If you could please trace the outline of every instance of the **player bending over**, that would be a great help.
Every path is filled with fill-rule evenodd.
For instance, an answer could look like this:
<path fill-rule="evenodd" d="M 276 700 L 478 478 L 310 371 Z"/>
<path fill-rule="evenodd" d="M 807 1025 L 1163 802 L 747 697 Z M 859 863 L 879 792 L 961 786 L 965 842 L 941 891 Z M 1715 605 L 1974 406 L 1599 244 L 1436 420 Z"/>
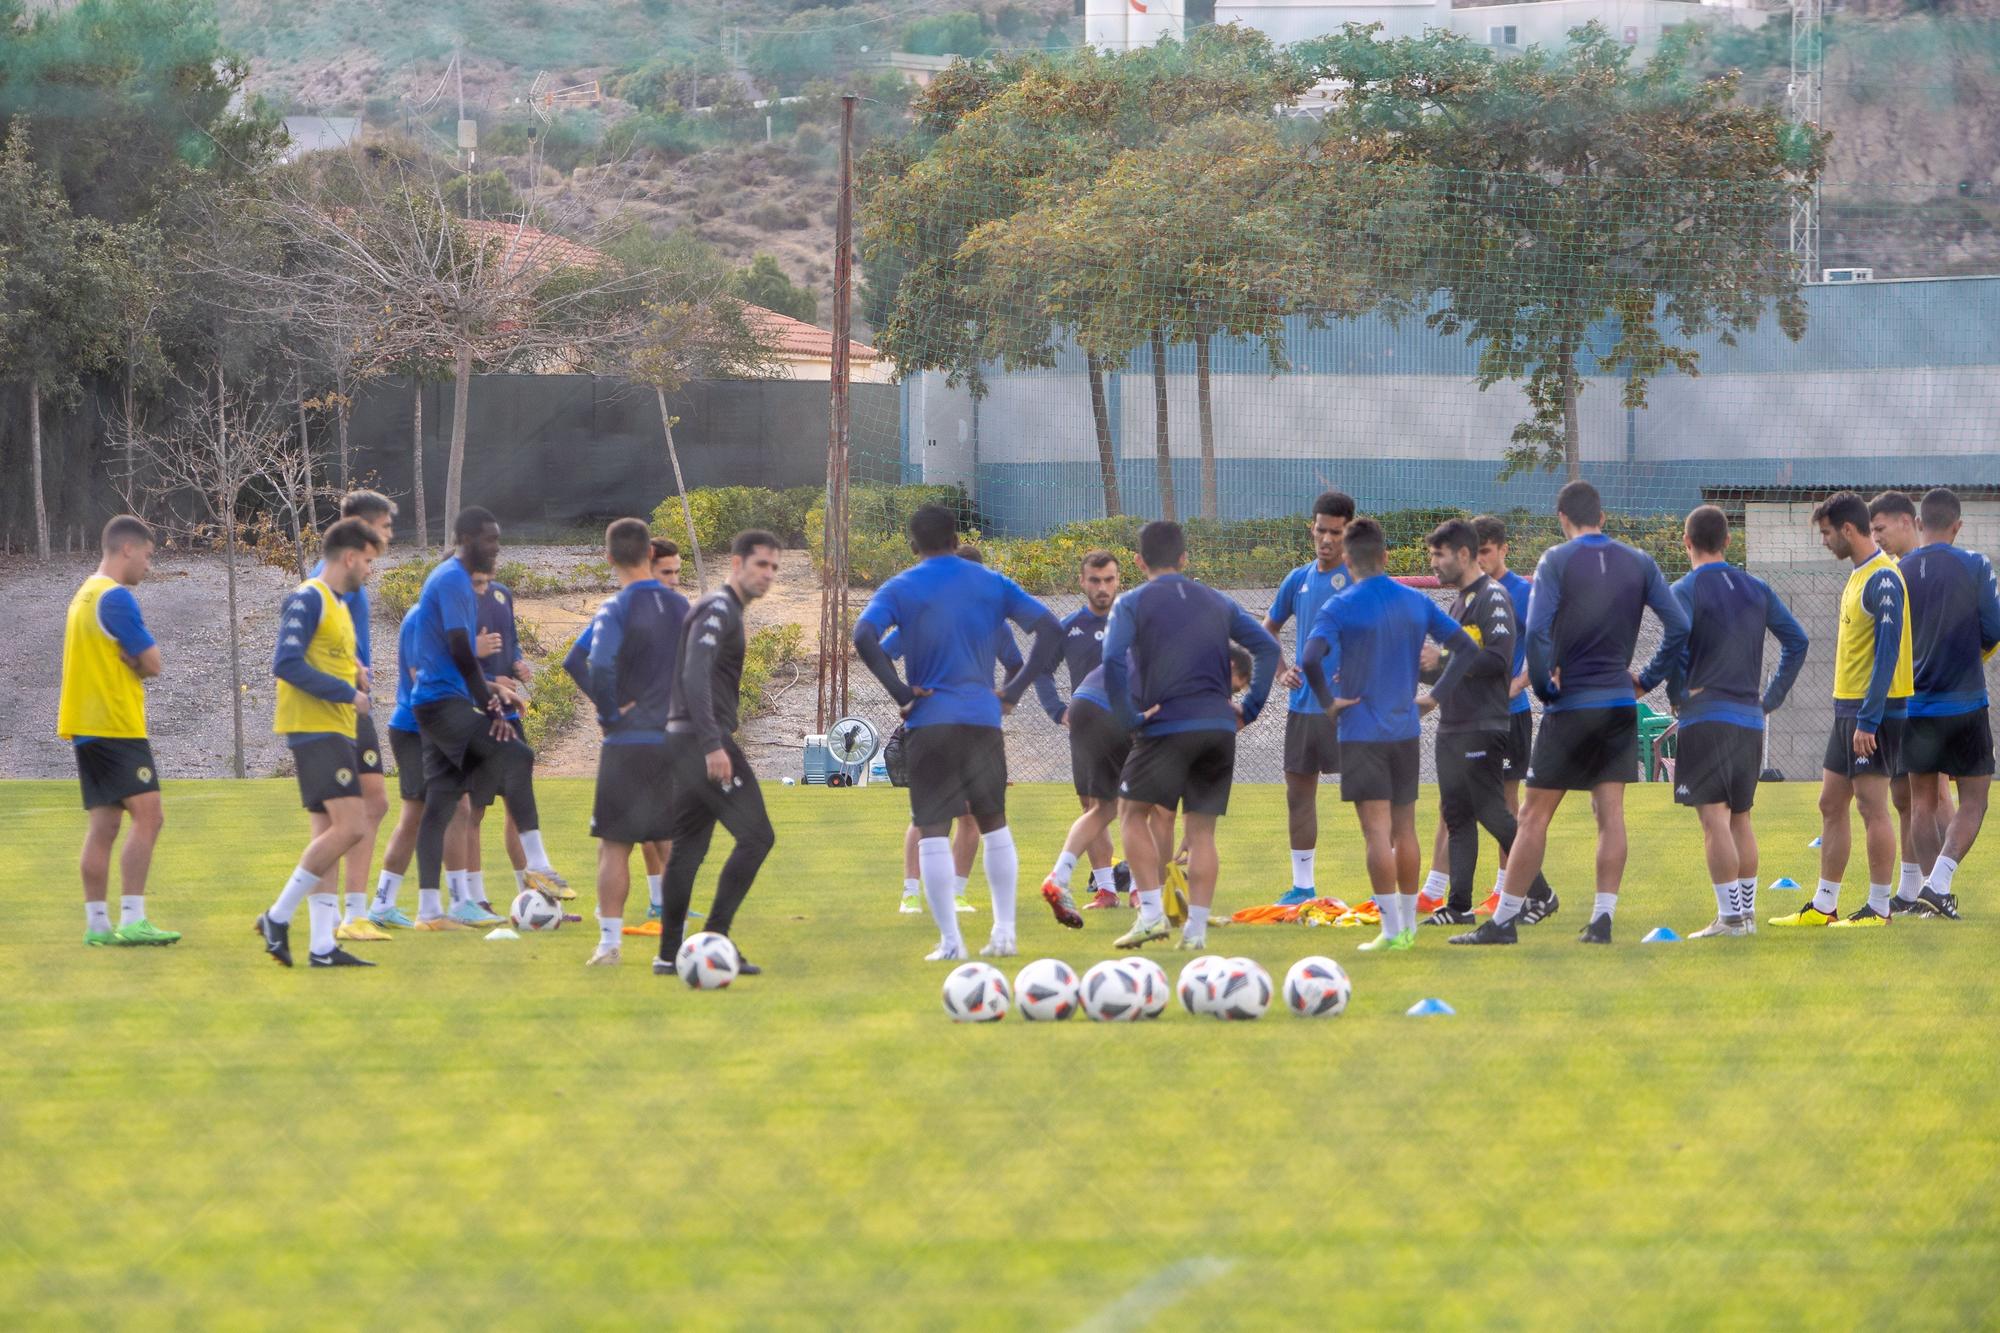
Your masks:
<path fill-rule="evenodd" d="M 1140 900 L 1136 922 L 1114 945 L 1130 950 L 1167 937 L 1169 929 L 1163 898 L 1167 844 L 1156 840 L 1157 822 L 1182 808 L 1188 847 L 1188 914 L 1178 948 L 1202 951 L 1219 870 L 1214 828 L 1228 806 L 1238 730 L 1256 718 L 1264 706 L 1282 657 L 1276 638 L 1231 599 L 1185 576 L 1186 538 L 1178 523 L 1154 520 L 1141 529 L 1139 557 L 1147 582 L 1117 599 L 1108 624 L 1103 657 L 1105 691 L 1113 717 L 1135 737 L 1119 781 L 1121 838 Z M 1246 646 L 1256 663 L 1248 692 L 1239 706 L 1231 699 L 1230 642 Z"/>
<path fill-rule="evenodd" d="M 268 955 L 283 967 L 293 966 L 288 929 L 301 899 L 309 904 L 310 964 L 315 967 L 375 966 L 339 947 L 335 934 L 341 911 L 331 876 L 345 854 L 365 836 L 368 828 L 356 741 L 357 718 L 370 708 L 368 670 L 358 661 L 356 632 L 346 599 L 364 583 L 382 544 L 376 528 L 362 518 L 344 518 L 331 526 L 323 539 L 321 574 L 306 580 L 289 596 L 283 609 L 272 669 L 277 680 L 274 728 L 291 750 L 302 801 L 309 814 L 311 836 L 298 865 L 255 926 Z"/>
<path fill-rule="evenodd" d="M 1678 655 L 1689 631 L 1687 616 L 1650 555 L 1604 536 L 1602 498 L 1591 483 L 1574 480 L 1560 490 L 1556 510 L 1566 540 L 1543 555 L 1534 580 L 1529 613 L 1527 663 L 1534 689 L 1546 706 L 1526 777 L 1528 791 L 1498 910 L 1476 930 L 1452 937 L 1453 944 L 1510 944 L 1516 942 L 1516 921 L 1526 906 L 1525 890 L 1542 872 L 1549 827 L 1567 791 L 1589 791 L 1598 832 L 1593 912 L 1578 941 L 1608 945 L 1628 847 L 1624 818 L 1624 791 L 1637 774 L 1636 676 L 1630 667 L 1644 610 L 1650 606 L 1663 627 L 1662 650 L 1670 660 Z"/>
<path fill-rule="evenodd" d="M 1036 676 L 1051 668 L 1061 648 L 1058 622 L 1051 612 L 1009 578 L 957 557 L 958 535 L 950 509 L 924 504 L 910 517 L 909 534 L 918 563 L 887 581 L 873 596 L 853 631 L 856 650 L 901 709 L 906 720 L 912 819 L 918 830 L 920 878 L 941 939 L 926 961 L 958 961 L 966 955 L 955 909 L 950 821 L 968 809 L 980 829 L 995 922 L 983 955 L 1001 957 L 1016 955 L 1015 915 L 1018 857 L 1005 817 L 1006 759 L 1001 722 Z M 1029 659 L 997 691 L 993 685 L 997 638 L 1010 620 L 1035 635 Z M 909 683 L 900 678 L 881 640 L 891 629 L 898 631 Z"/>
<path fill-rule="evenodd" d="M 755 772 L 733 737 L 738 727 L 741 680 L 746 648 L 744 614 L 749 604 L 768 593 L 779 569 L 779 540 L 769 531 L 747 530 L 732 539 L 729 574 L 719 589 L 698 599 L 689 612 L 677 682 L 667 724 L 673 776 L 674 810 L 670 829 L 674 850 L 668 863 L 664 917 L 654 974 L 673 975 L 696 879 L 718 822 L 728 831 L 735 845 L 721 870 L 706 928 L 731 937 L 734 918 L 776 840 Z M 739 976 L 762 972 L 745 958 L 738 946 Z"/>
<path fill-rule="evenodd" d="M 1310 628 L 1300 666 L 1322 707 L 1335 719 L 1342 751 L 1341 799 L 1354 805 L 1364 841 L 1367 869 L 1381 916 L 1381 934 L 1360 946 L 1363 951 L 1411 949 L 1417 940 L 1416 898 L 1421 851 L 1414 821 L 1420 762 L 1420 714 L 1444 700 L 1450 708 L 1469 673 L 1477 666 L 1504 677 L 1507 657 L 1483 654 L 1474 639 L 1426 595 L 1386 576 L 1386 539 L 1379 524 L 1364 517 L 1347 526 L 1346 550 L 1354 584 L 1322 605 Z M 1433 638 L 1451 654 L 1435 689 L 1421 701 L 1415 698 L 1425 638 Z"/>
<path fill-rule="evenodd" d="M 1052 721 L 1068 730 L 1072 761 L 1073 784 L 1083 810 L 1041 891 L 1060 923 L 1079 928 L 1082 923 L 1070 893 L 1071 874 L 1085 852 L 1092 858 L 1094 894 L 1084 910 L 1102 910 L 1118 906 L 1116 870 L 1109 828 L 1116 815 L 1116 781 L 1130 740 L 1111 728 L 1101 683 L 1102 642 L 1110 610 L 1120 590 L 1122 570 L 1114 553 L 1094 549 L 1080 559 L 1078 580 L 1085 604 L 1062 620 L 1062 664 L 1068 672 L 1072 698 L 1065 703 L 1056 686 L 1053 672 L 1035 680 L 1036 695 Z"/>
<path fill-rule="evenodd" d="M 1663 680 L 1679 719 L 1675 801 L 1696 809 L 1718 913 L 1714 923 L 1691 934 L 1690 939 L 1754 934 L 1759 851 L 1750 817 L 1762 768 L 1765 717 L 1783 704 L 1804 663 L 1809 645 L 1804 631 L 1770 586 L 1725 560 L 1730 528 L 1722 509 L 1706 504 L 1693 510 L 1684 522 L 1684 543 L 1692 569 L 1672 586 L 1692 625 L 1684 650 L 1671 661 L 1659 652 L 1640 674 L 1642 688 Z M 1765 633 L 1781 644 L 1780 660 L 1768 687 L 1762 686 Z"/>
<path fill-rule="evenodd" d="M 149 527 L 139 518 L 123 514 L 108 521 L 101 533 L 101 563 L 72 598 L 66 614 L 57 733 L 73 745 L 88 824 L 80 861 L 86 916 L 86 946 L 171 945 L 181 934 L 152 926 L 146 917 L 145 894 L 151 859 L 164 819 L 156 762 L 146 733 L 144 681 L 160 675 L 162 656 L 132 593 L 148 573 L 155 544 Z M 106 905 L 111 857 L 127 815 L 131 822 L 119 863 L 121 887 L 120 921 L 114 929 Z"/>

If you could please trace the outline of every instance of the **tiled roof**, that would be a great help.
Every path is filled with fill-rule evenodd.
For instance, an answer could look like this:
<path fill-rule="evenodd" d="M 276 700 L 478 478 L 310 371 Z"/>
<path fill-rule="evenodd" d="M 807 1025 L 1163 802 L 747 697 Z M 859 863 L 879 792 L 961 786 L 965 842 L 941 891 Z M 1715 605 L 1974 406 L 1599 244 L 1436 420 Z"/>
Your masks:
<path fill-rule="evenodd" d="M 831 360 L 833 352 L 833 335 L 829 331 L 760 306 L 745 304 L 746 316 L 754 332 L 777 356 Z M 871 364 L 881 359 L 881 354 L 873 347 L 849 340 L 850 364 Z"/>
<path fill-rule="evenodd" d="M 458 224 L 474 243 L 498 242 L 500 260 L 510 278 L 529 268 L 544 271 L 567 267 L 594 269 L 608 260 L 602 252 L 541 230 L 515 223 L 477 219 L 461 219 Z"/>

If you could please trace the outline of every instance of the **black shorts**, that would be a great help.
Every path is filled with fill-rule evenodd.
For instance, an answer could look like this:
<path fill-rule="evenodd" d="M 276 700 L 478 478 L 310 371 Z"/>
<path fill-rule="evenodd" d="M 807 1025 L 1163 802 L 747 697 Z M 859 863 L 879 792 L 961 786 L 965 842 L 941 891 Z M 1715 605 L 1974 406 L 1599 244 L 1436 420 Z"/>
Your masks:
<path fill-rule="evenodd" d="M 1534 731 L 1534 715 L 1530 708 L 1509 714 L 1509 725 L 1501 757 L 1501 769 L 1504 781 L 1518 781 L 1531 762 Z"/>
<path fill-rule="evenodd" d="M 1385 800 L 1397 805 L 1412 805 L 1417 798 L 1420 760 L 1420 738 L 1414 737 L 1405 740 L 1370 742 L 1347 741 L 1342 751 L 1344 765 L 1341 775 L 1341 793 L 1343 801 L 1353 803 L 1364 801 Z"/>
<path fill-rule="evenodd" d="M 1315 776 L 1339 773 L 1341 769 L 1341 751 L 1334 720 L 1326 714 L 1287 711 L 1283 751 L 1283 773 Z"/>
<path fill-rule="evenodd" d="M 1068 707 L 1067 716 L 1074 788 L 1079 797 L 1097 800 L 1117 800 L 1123 768 L 1132 747 L 1132 736 L 1117 726 L 1107 709 L 1089 700 L 1072 700 Z"/>
<path fill-rule="evenodd" d="M 1531 789 L 1585 791 L 1607 783 L 1632 783 L 1638 778 L 1637 710 L 1627 706 L 1544 712 L 1524 780 Z"/>
<path fill-rule="evenodd" d="M 1900 772 L 1912 775 L 1942 774 L 1953 779 L 1990 776 L 1995 772 L 1994 746 L 1988 709 L 1982 708 L 1951 716 L 1908 717 L 1903 741 Z"/>
<path fill-rule="evenodd" d="M 384 758 L 375 723 L 370 714 L 357 714 L 355 743 L 359 770 L 362 774 L 380 776 L 385 774 Z"/>
<path fill-rule="evenodd" d="M 1235 731 L 1199 730 L 1136 738 L 1123 768 L 1119 791 L 1122 798 L 1170 809 L 1181 808 L 1187 813 L 1220 816 L 1227 813 L 1236 751 Z"/>
<path fill-rule="evenodd" d="M 1753 808 L 1763 762 L 1763 731 L 1721 722 L 1705 722 L 1679 728 L 1674 774 L 1676 803 L 1693 807 L 1725 803 L 1733 814 L 1747 813 Z"/>
<path fill-rule="evenodd" d="M 603 745 L 600 750 L 590 834 L 598 839 L 627 845 L 666 840 L 671 836 L 674 805 L 673 753 L 680 740 L 662 743 Z"/>
<path fill-rule="evenodd" d="M 346 736 L 318 736 L 291 747 L 302 804 L 308 811 L 323 812 L 328 800 L 361 796 L 359 761 L 354 740 Z"/>
<path fill-rule="evenodd" d="M 436 791 L 446 799 L 468 794 L 476 807 L 489 806 L 509 775 L 510 763 L 532 764 L 532 751 L 519 739 L 504 743 L 490 741 L 491 717 L 468 699 L 453 698 L 420 705 L 416 708 L 422 740 L 426 793 Z"/>
<path fill-rule="evenodd" d="M 84 809 L 121 805 L 129 797 L 160 790 L 157 770 L 149 740 L 144 738 L 102 738 L 79 743 L 73 747 L 78 768 Z"/>
<path fill-rule="evenodd" d="M 1004 814 L 1007 776 L 1003 731 L 999 728 L 964 724 L 939 724 L 908 729 L 904 742 L 909 764 L 912 822 L 920 827 L 942 825 L 962 814 L 981 816 Z"/>
<path fill-rule="evenodd" d="M 425 777 L 424 748 L 421 736 L 417 732 L 404 730 L 392 726 L 388 730 L 390 750 L 396 764 L 400 799 L 409 802 L 421 802 L 425 796 Z"/>
<path fill-rule="evenodd" d="M 1857 756 L 1852 750 L 1857 718 L 1835 716 L 1823 762 L 1824 770 L 1850 779 L 1861 777 L 1890 777 L 1903 773 L 1903 750 L 1907 720 L 1902 717 L 1884 717 L 1876 733 L 1877 743 L 1875 754 L 1868 757 Z"/>

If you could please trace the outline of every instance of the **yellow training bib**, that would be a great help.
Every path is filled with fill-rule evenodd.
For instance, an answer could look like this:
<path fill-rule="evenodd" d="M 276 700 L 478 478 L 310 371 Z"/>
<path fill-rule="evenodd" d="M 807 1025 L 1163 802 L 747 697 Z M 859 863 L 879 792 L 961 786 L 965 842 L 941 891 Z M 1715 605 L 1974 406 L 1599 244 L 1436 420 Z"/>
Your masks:
<path fill-rule="evenodd" d="M 1865 699 L 1873 667 L 1879 623 L 1864 606 L 1864 598 L 1871 588 L 1881 591 L 1883 580 L 1904 591 L 1904 611 L 1901 619 L 1898 658 L 1887 697 L 1891 700 L 1908 699 L 1914 692 L 1911 622 L 1906 591 L 1896 560 L 1880 550 L 1874 558 L 1853 570 L 1843 591 L 1837 640 L 1833 697 L 1839 700 Z"/>
<path fill-rule="evenodd" d="M 356 680 L 356 636 L 350 612 L 344 602 L 320 579 L 314 578 L 301 585 L 297 592 L 317 591 L 321 602 L 320 619 L 304 649 L 305 662 L 315 669 L 346 683 Z M 274 731 L 280 734 L 329 733 L 352 737 L 356 735 L 356 710 L 352 702 L 336 703 L 318 697 L 281 679 L 278 683 Z M 305 625 L 288 604 L 279 632 L 281 637 L 303 635 Z"/>
<path fill-rule="evenodd" d="M 113 637 L 99 622 L 99 602 L 106 593 L 122 585 L 108 576 L 94 573 L 84 583 L 70 602 L 66 620 L 57 734 L 66 740 L 80 736 L 142 740 L 146 735 L 144 684 Z"/>

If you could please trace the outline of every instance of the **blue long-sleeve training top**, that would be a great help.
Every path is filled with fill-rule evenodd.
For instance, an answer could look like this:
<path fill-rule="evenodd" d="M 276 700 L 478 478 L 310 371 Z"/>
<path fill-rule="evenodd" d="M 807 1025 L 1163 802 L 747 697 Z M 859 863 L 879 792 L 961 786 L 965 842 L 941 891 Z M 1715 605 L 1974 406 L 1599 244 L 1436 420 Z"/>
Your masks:
<path fill-rule="evenodd" d="M 1953 716 L 1986 708 L 1989 702 L 1983 663 L 2000 645 L 2000 588 L 1988 557 L 1944 542 L 1918 548 L 1900 562 L 1909 604 L 1914 654 L 1914 692 L 1908 711 L 1910 716 Z"/>
<path fill-rule="evenodd" d="M 1002 702 L 1017 703 L 1034 676 L 1050 668 L 1060 650 L 1058 623 L 1051 612 L 1010 578 L 949 552 L 925 557 L 878 588 L 857 623 L 853 640 L 860 657 L 899 705 L 911 705 L 905 724 L 911 728 L 936 725 L 1002 726 Z M 1035 641 L 1025 662 L 995 691 L 994 672 L 999 649 L 997 635 L 1007 634 L 1008 621 L 1032 632 Z M 883 647 L 883 637 L 895 629 L 908 681 L 900 677 Z M 931 692 L 918 698 L 918 688 Z"/>
<path fill-rule="evenodd" d="M 521 660 L 517 625 L 511 589 L 502 583 L 489 582 L 487 588 L 478 594 L 478 632 L 495 632 L 501 637 L 501 646 L 495 653 L 479 658 L 481 671 L 489 683 L 503 676 L 514 677 L 517 663 Z M 509 721 L 519 721 L 519 709 L 508 708 L 504 714 Z"/>
<path fill-rule="evenodd" d="M 444 559 L 426 578 L 416 606 L 418 621 L 414 658 L 416 680 L 412 695 L 413 708 L 457 697 L 485 706 L 484 681 L 468 678 L 467 672 L 478 675 L 476 656 L 472 656 L 477 635 L 478 601 L 470 571 L 456 555 Z M 453 640 L 462 635 L 464 659 L 454 656 Z"/>
<path fill-rule="evenodd" d="M 587 660 L 588 694 L 596 706 L 605 744 L 664 744 L 689 603 L 681 594 L 650 578 L 628 584 L 600 607 L 592 623 Z"/>
<path fill-rule="evenodd" d="M 1308 633 L 1301 665 L 1323 708 L 1331 709 L 1334 698 L 1359 701 L 1338 713 L 1337 726 L 1341 742 L 1390 742 L 1414 739 L 1420 734 L 1420 717 L 1415 704 L 1423 642 L 1432 637 L 1449 652 L 1445 670 L 1431 694 L 1442 703 L 1452 695 L 1479 657 L 1479 646 L 1451 616 L 1423 592 L 1404 586 L 1384 573 L 1363 578 L 1322 605 Z M 1328 682 L 1337 677 L 1337 692 Z"/>
<path fill-rule="evenodd" d="M 1507 592 L 1512 604 L 1517 630 L 1514 640 L 1510 677 L 1510 682 L 1521 675 L 1526 663 L 1527 643 L 1526 632 L 1533 582 L 1511 570 L 1506 570 L 1498 581 Z M 1530 692 L 1525 690 L 1510 696 L 1509 714 L 1528 712 L 1532 709 Z"/>
<path fill-rule="evenodd" d="M 366 585 L 362 584 L 340 598 L 348 608 L 353 622 L 356 645 L 356 658 L 363 667 L 372 667 L 370 603 Z M 313 566 L 310 577 L 323 579 L 325 563 L 323 558 Z"/>
<path fill-rule="evenodd" d="M 1683 727 L 1716 721 L 1762 731 L 1766 715 L 1783 705 L 1806 659 L 1809 641 L 1803 628 L 1775 592 L 1760 579 L 1724 561 L 1701 565 L 1674 583 L 1671 590 L 1687 612 L 1691 628 L 1682 651 L 1670 659 L 1663 644 L 1640 674 L 1640 685 L 1649 690 L 1664 682 Z M 1762 679 L 1766 633 L 1780 643 L 1780 661 L 1767 687 Z"/>
<path fill-rule="evenodd" d="M 1010 678 L 1024 666 L 1025 660 L 1009 624 L 1002 624 L 996 631 L 993 644 L 995 658 L 1003 681 Z M 893 629 L 881 638 L 882 649 L 891 660 L 900 661 L 903 655 L 902 635 L 899 629 Z"/>
<path fill-rule="evenodd" d="M 396 677 L 395 705 L 389 723 L 390 728 L 414 733 L 420 730 L 413 704 L 414 680 L 418 630 L 418 609 L 413 606 L 406 613 L 399 626 Z"/>
<path fill-rule="evenodd" d="M 1302 660 L 1306 641 L 1320 609 L 1330 597 L 1346 591 L 1353 583 L 1351 572 L 1344 562 L 1331 570 L 1321 570 L 1317 558 L 1291 570 L 1280 583 L 1266 618 L 1268 623 L 1282 629 L 1289 620 L 1294 626 L 1294 662 Z M 1288 711 L 1296 713 L 1317 714 L 1323 711 L 1309 684 L 1303 680 L 1288 693 Z"/>
<path fill-rule="evenodd" d="M 1688 616 L 1649 554 L 1592 532 L 1552 548 L 1543 554 L 1534 579 L 1528 619 L 1527 665 L 1532 687 L 1550 712 L 1636 706 L 1630 670 L 1645 607 L 1651 607 L 1664 629 L 1661 650 L 1669 660 L 1679 655 L 1689 632 Z M 1560 689 L 1552 680 L 1560 672 Z"/>
<path fill-rule="evenodd" d="M 1201 730 L 1236 730 L 1237 714 L 1232 698 L 1228 645 L 1233 641 L 1250 650 L 1254 660 L 1253 678 L 1242 704 L 1242 721 L 1253 721 L 1265 705 L 1281 656 L 1277 640 L 1232 599 L 1179 573 L 1156 575 L 1145 584 L 1121 595 L 1114 604 L 1103 644 L 1104 685 L 1111 712 L 1125 728 L 1149 736 Z"/>
<path fill-rule="evenodd" d="M 1082 683 L 1102 661 L 1102 643 L 1109 616 L 1099 616 L 1086 604 L 1058 622 L 1062 633 L 1061 665 L 1066 668 L 1073 697 L 1080 690 Z M 1039 703 L 1052 721 L 1060 722 L 1067 706 L 1056 686 L 1053 671 L 1036 676 L 1034 685 Z"/>

